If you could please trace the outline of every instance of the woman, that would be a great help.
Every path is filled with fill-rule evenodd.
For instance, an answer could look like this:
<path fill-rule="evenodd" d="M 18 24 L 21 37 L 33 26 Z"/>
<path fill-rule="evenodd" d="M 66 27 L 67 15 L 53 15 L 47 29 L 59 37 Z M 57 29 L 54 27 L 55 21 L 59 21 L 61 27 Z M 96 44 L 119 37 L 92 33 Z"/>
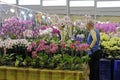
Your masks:
<path fill-rule="evenodd" d="M 89 34 L 87 40 L 87 41 L 89 45 L 88 53 L 91 59 L 90 58 L 89 65 L 90 71 L 89 80 L 99 80 L 99 59 L 100 59 L 102 54 L 101 53 L 99 44 L 100 40 L 100 36 L 99 31 L 94 28 L 94 23 L 91 21 L 90 21 L 86 24 L 86 28 L 89 30 Z"/>

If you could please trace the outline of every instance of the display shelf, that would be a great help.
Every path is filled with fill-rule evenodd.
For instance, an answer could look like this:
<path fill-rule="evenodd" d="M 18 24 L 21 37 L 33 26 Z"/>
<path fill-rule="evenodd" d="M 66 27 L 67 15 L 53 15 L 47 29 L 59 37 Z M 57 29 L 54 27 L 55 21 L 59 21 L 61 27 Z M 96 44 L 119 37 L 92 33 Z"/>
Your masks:
<path fill-rule="evenodd" d="M 0 80 L 85 80 L 84 77 L 84 71 L 76 71 L 62 70 L 54 70 L 40 69 L 27 68 L 23 68 L 11 67 L 1 66 L 0 69 Z"/>

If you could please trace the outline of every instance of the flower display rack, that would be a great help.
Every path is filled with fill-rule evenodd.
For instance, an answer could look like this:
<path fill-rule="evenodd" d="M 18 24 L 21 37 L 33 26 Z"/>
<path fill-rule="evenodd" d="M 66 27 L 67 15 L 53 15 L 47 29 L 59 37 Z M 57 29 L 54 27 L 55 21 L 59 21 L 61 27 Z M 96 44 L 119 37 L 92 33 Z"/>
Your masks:
<path fill-rule="evenodd" d="M 84 77 L 84 71 L 76 71 L 62 70 L 54 70 L 40 69 L 27 68 L 23 68 L 11 67 L 1 66 L 0 69 L 0 80 L 85 80 Z"/>

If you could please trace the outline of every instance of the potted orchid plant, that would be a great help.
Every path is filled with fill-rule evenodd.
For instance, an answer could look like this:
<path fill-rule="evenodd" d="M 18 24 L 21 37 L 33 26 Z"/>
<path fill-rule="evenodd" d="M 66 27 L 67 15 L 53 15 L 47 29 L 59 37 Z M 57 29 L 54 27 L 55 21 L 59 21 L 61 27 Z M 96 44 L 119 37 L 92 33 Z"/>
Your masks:
<path fill-rule="evenodd" d="M 89 45 L 80 43 L 79 41 L 74 42 L 70 41 L 66 42 L 62 42 L 56 43 L 52 42 L 48 44 L 47 45 L 47 41 L 41 40 L 38 43 L 38 45 L 36 42 L 32 42 L 31 45 L 28 46 L 27 50 L 29 53 L 30 55 L 31 53 L 31 58 L 33 58 L 33 66 L 39 68 L 37 67 L 42 68 L 57 69 L 69 69 L 71 70 L 80 69 L 80 66 L 78 66 L 78 64 L 80 65 L 84 63 L 88 61 L 89 59 L 88 55 L 82 56 L 84 51 L 89 47 Z"/>

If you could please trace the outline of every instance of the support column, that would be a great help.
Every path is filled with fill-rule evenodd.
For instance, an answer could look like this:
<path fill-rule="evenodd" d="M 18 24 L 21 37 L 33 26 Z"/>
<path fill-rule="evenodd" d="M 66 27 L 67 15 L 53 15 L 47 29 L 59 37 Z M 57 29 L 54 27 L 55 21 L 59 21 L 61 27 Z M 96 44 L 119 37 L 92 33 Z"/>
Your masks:
<path fill-rule="evenodd" d="M 96 22 L 96 17 L 97 19 L 96 15 L 97 17 L 97 10 L 96 12 L 97 8 L 97 0 L 94 0 L 94 19 Z"/>
<path fill-rule="evenodd" d="M 70 14 L 70 0 L 66 0 L 66 5 L 67 15 L 69 18 Z"/>
<path fill-rule="evenodd" d="M 16 5 L 19 5 L 19 1 L 17 0 L 16 1 Z"/>
<path fill-rule="evenodd" d="M 40 0 L 40 12 L 42 12 L 43 4 L 43 0 Z"/>
<path fill-rule="evenodd" d="M 19 2 L 20 1 L 16 0 L 16 6 L 17 4 L 16 9 L 16 13 L 17 17 L 20 15 L 18 14 L 19 12 L 19 6 L 18 8 L 19 4 Z"/>

